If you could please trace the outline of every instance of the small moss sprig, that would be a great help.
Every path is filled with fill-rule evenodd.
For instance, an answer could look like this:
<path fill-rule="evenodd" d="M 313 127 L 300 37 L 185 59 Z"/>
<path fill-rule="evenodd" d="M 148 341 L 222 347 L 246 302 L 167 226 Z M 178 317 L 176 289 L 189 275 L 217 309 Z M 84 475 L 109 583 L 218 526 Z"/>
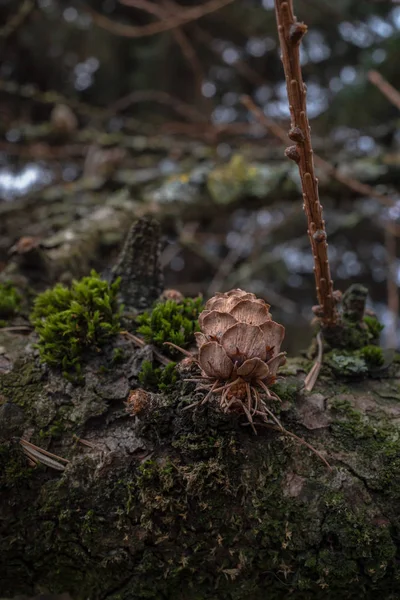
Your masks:
<path fill-rule="evenodd" d="M 144 313 L 137 318 L 137 322 L 139 326 L 137 330 L 144 338 L 147 343 L 152 343 L 156 346 L 161 347 L 164 353 L 175 356 L 179 353 L 174 349 L 163 344 L 167 341 L 174 344 L 179 347 L 184 348 L 194 342 L 194 334 L 199 328 L 197 319 L 203 307 L 202 297 L 194 298 L 186 298 L 181 302 L 178 303 L 172 300 L 157 303 L 152 310 Z"/>
<path fill-rule="evenodd" d="M 19 311 L 21 303 L 21 298 L 14 286 L 10 283 L 4 283 L 0 285 L 0 326 L 6 323 L 6 320 L 12 317 Z"/>
<path fill-rule="evenodd" d="M 139 382 L 143 387 L 154 391 L 165 392 L 169 391 L 173 387 L 177 380 L 176 363 L 172 362 L 164 367 L 154 367 L 151 361 L 144 361 L 139 375 Z"/>
<path fill-rule="evenodd" d="M 36 298 L 30 320 L 39 336 L 38 346 L 40 351 L 41 360 L 52 366 L 61 367 L 65 374 L 73 370 L 79 374 L 81 370 L 81 361 L 88 350 L 97 350 L 120 331 L 120 319 L 122 307 L 117 304 L 118 279 L 112 285 L 101 279 L 93 270 L 89 276 L 73 282 L 71 288 L 59 284 L 41 294 Z"/>

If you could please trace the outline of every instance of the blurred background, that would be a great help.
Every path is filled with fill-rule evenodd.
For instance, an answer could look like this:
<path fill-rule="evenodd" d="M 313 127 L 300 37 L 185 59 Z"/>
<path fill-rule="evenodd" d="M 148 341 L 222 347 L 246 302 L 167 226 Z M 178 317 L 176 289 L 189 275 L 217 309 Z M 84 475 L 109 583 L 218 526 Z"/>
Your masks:
<path fill-rule="evenodd" d="M 296 165 L 284 157 L 289 112 L 278 45 L 273 0 L 0 0 L 0 271 L 8 269 L 11 260 L 38 245 L 59 267 L 57 278 L 67 282 L 94 267 L 107 274 L 135 217 L 150 213 L 157 216 L 163 229 L 162 258 L 167 285 L 188 295 L 209 295 L 237 286 L 256 293 L 270 302 L 273 317 L 287 326 L 287 350 L 292 353 L 306 346 L 311 336 L 312 305 L 316 303 L 310 251 Z M 399 310 L 400 162 L 400 2 L 380 0 L 295 0 L 295 14 L 309 26 L 301 51 L 320 190 L 328 234 L 331 269 L 336 288 L 343 290 L 355 281 L 368 286 L 371 306 L 385 325 L 383 343 L 388 347 L 399 346 L 398 314 Z M 263 120 L 242 103 L 247 94 L 264 115 Z M 37 286 L 48 284 L 35 274 Z"/>

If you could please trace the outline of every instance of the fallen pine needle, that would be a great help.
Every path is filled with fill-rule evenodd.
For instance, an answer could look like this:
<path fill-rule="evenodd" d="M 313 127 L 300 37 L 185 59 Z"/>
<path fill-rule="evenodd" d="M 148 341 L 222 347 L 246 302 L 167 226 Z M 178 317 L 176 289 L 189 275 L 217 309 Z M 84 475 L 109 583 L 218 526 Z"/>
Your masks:
<path fill-rule="evenodd" d="M 316 338 L 318 346 L 318 354 L 315 363 L 306 377 L 304 381 L 304 388 L 306 392 L 311 392 L 314 387 L 316 382 L 322 365 L 323 350 L 323 346 L 322 335 L 320 331 Z"/>
<path fill-rule="evenodd" d="M 138 347 L 143 347 L 147 345 L 145 341 L 137 336 L 127 331 L 121 331 L 120 334 L 126 337 L 135 343 Z M 165 366 L 169 364 L 173 361 L 166 357 L 152 346 L 152 350 L 155 356 L 159 362 Z"/>
<path fill-rule="evenodd" d="M 70 461 L 47 451 L 21 438 L 20 440 L 20 444 L 23 448 L 24 452 L 27 456 L 30 461 L 37 463 L 39 462 L 51 468 L 58 470 L 64 470 L 66 466 L 60 463 L 69 463 Z"/>

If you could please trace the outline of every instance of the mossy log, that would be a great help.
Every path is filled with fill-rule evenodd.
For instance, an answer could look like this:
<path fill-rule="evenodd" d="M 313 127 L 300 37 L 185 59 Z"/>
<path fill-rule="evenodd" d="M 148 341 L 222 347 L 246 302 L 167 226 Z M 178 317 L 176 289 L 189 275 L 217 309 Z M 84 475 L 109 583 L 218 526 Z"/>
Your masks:
<path fill-rule="evenodd" d="M 172 393 L 149 395 L 132 417 L 125 406 L 130 390 L 137 387 L 141 363 L 152 358 L 151 346 L 138 349 L 122 337 L 88 363 L 84 372 L 85 382 L 77 386 L 40 363 L 33 334 L 0 331 L 0 381 L 0 578 L 2 595 L 68 592 L 74 600 L 88 599 L 127 600 L 145 599 L 204 600 L 348 598 L 400 599 L 399 541 L 400 509 L 400 362 L 395 360 L 378 378 L 351 380 L 334 377 L 325 366 L 312 394 L 302 393 L 302 380 L 311 363 L 303 358 L 289 360 L 277 389 L 283 404 L 273 406 L 285 427 L 314 446 L 331 463 L 332 471 L 307 447 L 267 427 L 259 427 L 256 436 L 240 416 L 221 414 L 213 403 L 192 410 L 184 408 L 204 395 L 190 380 L 190 368 L 182 370 Z M 23 453 L 20 437 L 70 462 L 53 459 L 59 466 L 33 465 Z"/>

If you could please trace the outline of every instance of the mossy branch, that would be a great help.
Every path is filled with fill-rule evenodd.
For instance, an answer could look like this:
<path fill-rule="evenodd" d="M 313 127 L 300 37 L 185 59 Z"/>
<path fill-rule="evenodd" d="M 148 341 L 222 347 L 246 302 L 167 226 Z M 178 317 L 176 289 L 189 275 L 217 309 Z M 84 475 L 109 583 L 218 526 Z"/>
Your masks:
<path fill-rule="evenodd" d="M 297 163 L 299 170 L 303 192 L 304 206 L 308 222 L 308 231 L 314 259 L 314 269 L 318 301 L 320 306 L 321 324 L 326 327 L 331 327 L 336 324 L 338 317 L 336 307 L 337 302 L 333 289 L 333 283 L 331 279 L 327 247 L 327 238 L 318 191 L 318 181 L 315 175 L 309 122 L 307 117 L 306 96 L 306 87 L 303 81 L 301 69 L 299 48 L 301 39 L 307 31 L 307 26 L 303 23 L 299 23 L 293 13 L 293 0 L 275 0 L 277 22 L 291 116 L 291 128 L 288 135 L 294 144 L 286 149 L 286 156 Z"/>

